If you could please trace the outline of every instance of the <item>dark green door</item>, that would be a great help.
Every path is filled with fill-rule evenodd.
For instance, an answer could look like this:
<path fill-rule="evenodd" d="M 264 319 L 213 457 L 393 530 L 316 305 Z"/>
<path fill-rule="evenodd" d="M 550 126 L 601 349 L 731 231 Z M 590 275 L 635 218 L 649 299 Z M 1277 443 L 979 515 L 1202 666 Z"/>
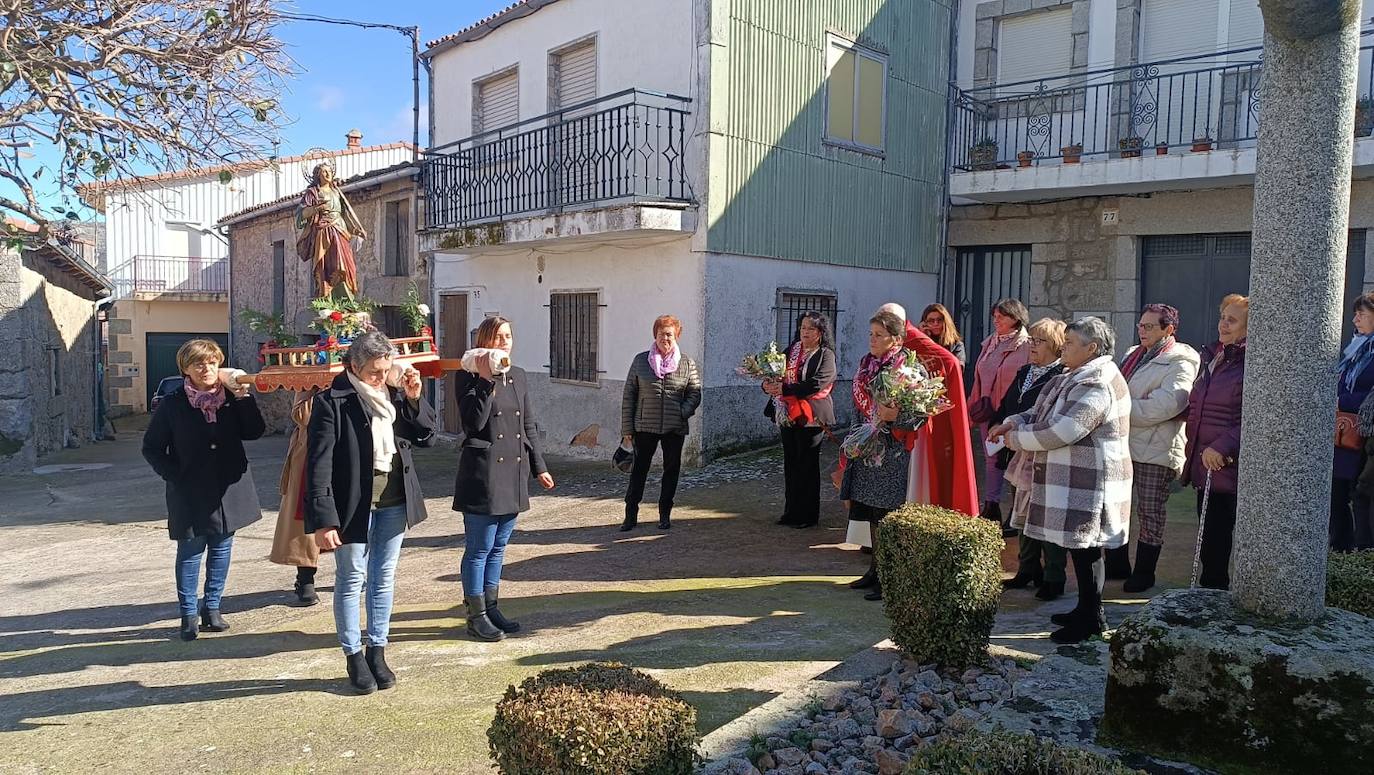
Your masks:
<path fill-rule="evenodd" d="M 217 342 L 223 350 L 228 351 L 227 333 L 147 333 L 146 338 L 146 395 L 145 399 L 150 405 L 152 396 L 161 380 L 169 376 L 177 376 L 179 372 L 176 361 L 176 354 L 181 345 L 191 339 L 210 339 Z"/>

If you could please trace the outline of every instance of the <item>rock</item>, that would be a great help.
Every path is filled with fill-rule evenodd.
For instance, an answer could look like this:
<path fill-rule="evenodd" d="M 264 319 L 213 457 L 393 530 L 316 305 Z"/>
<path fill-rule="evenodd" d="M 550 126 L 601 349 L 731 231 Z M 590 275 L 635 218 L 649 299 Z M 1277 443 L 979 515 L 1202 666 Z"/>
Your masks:
<path fill-rule="evenodd" d="M 877 714 L 873 709 L 861 710 L 854 715 L 854 720 L 858 722 L 861 726 L 871 726 L 876 723 Z"/>
<path fill-rule="evenodd" d="M 822 701 L 821 706 L 824 711 L 832 713 L 844 708 L 844 699 L 842 693 L 838 693 L 825 697 Z"/>
<path fill-rule="evenodd" d="M 969 694 L 967 699 L 971 702 L 976 703 L 992 702 L 995 698 L 992 693 L 985 691 L 977 691 Z"/>
<path fill-rule="evenodd" d="M 907 755 L 891 750 L 885 749 L 877 752 L 875 762 L 878 766 L 878 775 L 901 775 L 907 763 Z"/>
<path fill-rule="evenodd" d="M 884 738 L 893 739 L 912 733 L 914 727 L 913 720 L 900 710 L 884 710 L 877 713 L 876 734 Z"/>
<path fill-rule="evenodd" d="M 916 693 L 915 698 L 916 703 L 921 707 L 928 710 L 937 707 L 938 701 L 933 693 L 927 690 L 921 690 Z"/>
<path fill-rule="evenodd" d="M 804 768 L 804 775 L 827 775 L 828 769 L 824 764 L 818 763 L 813 761 Z"/>
<path fill-rule="evenodd" d="M 905 751 L 917 744 L 918 737 L 913 734 L 909 734 L 893 741 L 893 747 L 899 751 Z"/>
<path fill-rule="evenodd" d="M 866 763 L 856 757 L 849 757 L 841 765 L 843 772 L 847 775 L 851 775 L 854 773 L 859 773 L 866 772 Z"/>
<path fill-rule="evenodd" d="M 860 727 L 859 723 L 846 717 L 835 722 L 831 726 L 832 733 L 831 735 L 832 739 L 844 740 L 848 738 L 857 738 L 860 733 Z"/>
<path fill-rule="evenodd" d="M 974 667 L 966 670 L 961 676 L 960 681 L 965 684 L 971 683 L 975 681 L 985 673 L 981 668 Z"/>
<path fill-rule="evenodd" d="M 716 772 L 720 775 L 761 775 L 760 770 L 757 768 L 746 759 L 738 757 L 733 757 L 724 761 Z"/>
<path fill-rule="evenodd" d="M 804 768 L 800 765 L 795 765 L 793 766 L 781 767 L 774 772 L 773 775 L 804 775 Z"/>
<path fill-rule="evenodd" d="M 1146 753 L 1196 755 L 1233 764 L 1236 769 L 1299 772 L 1346 772 L 1355 764 L 1374 761 L 1374 649 L 1374 619 L 1330 607 L 1317 622 L 1264 621 L 1241 609 L 1227 592 L 1204 590 L 1173 590 L 1157 596 L 1122 624 L 1112 637 L 1102 729 L 1116 740 Z"/>
<path fill-rule="evenodd" d="M 775 769 L 778 765 L 771 753 L 764 753 L 759 759 L 757 763 L 758 768 L 765 771 Z"/>
<path fill-rule="evenodd" d="M 867 697 L 857 697 L 849 705 L 851 711 L 858 713 L 867 710 L 872 710 L 873 704 L 871 700 Z"/>
<path fill-rule="evenodd" d="M 824 753 L 830 751 L 835 745 L 832 741 L 822 738 L 817 738 L 812 740 L 810 745 L 810 749 L 815 752 Z"/>
<path fill-rule="evenodd" d="M 773 757 L 781 767 L 786 767 L 800 765 L 809 760 L 807 754 L 799 748 L 792 746 L 773 751 Z"/>
<path fill-rule="evenodd" d="M 862 742 L 863 749 L 880 749 L 884 747 L 884 739 L 875 735 L 865 736 Z"/>
<path fill-rule="evenodd" d="M 919 673 L 916 680 L 917 684 L 933 689 L 939 688 L 942 682 L 940 676 L 932 670 L 926 669 Z"/>
<path fill-rule="evenodd" d="M 981 719 L 981 715 L 972 709 L 964 708 L 948 718 L 945 723 L 946 728 L 956 732 L 963 732 L 973 728 Z"/>

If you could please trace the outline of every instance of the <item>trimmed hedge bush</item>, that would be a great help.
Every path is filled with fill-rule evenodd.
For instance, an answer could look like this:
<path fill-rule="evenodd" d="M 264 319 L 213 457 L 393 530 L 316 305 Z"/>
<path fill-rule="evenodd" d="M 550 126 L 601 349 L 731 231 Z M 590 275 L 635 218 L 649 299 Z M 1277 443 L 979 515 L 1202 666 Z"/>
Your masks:
<path fill-rule="evenodd" d="M 507 689 L 488 733 L 491 756 L 504 775 L 690 775 L 698 763 L 696 709 L 652 677 L 617 663 L 593 663 L 574 668 L 547 670 Z"/>
<path fill-rule="evenodd" d="M 903 775 L 1068 775 L 1143 775 L 1142 771 L 1131 769 L 1110 758 L 1061 745 L 1052 741 L 1032 736 L 999 731 L 994 733 L 973 732 L 917 750 L 908 763 Z"/>
<path fill-rule="evenodd" d="M 881 519 L 877 556 L 886 614 L 890 622 L 893 642 L 913 660 L 961 668 L 984 661 L 1001 593 L 1001 553 L 1004 543 L 998 524 L 930 505 L 909 504 Z"/>
<path fill-rule="evenodd" d="M 1347 610 L 1374 619 L 1374 549 L 1350 553 L 1333 553 L 1328 556 L 1326 599 L 1326 605 Z"/>

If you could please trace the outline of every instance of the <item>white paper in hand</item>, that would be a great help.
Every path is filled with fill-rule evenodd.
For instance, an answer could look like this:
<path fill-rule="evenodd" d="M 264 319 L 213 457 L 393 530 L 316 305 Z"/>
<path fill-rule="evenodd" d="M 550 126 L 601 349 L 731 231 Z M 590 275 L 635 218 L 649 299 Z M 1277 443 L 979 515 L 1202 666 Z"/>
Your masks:
<path fill-rule="evenodd" d="M 998 453 L 1005 448 L 1005 443 L 1000 439 L 995 440 L 989 440 L 985 441 L 986 454 L 990 456 Z"/>

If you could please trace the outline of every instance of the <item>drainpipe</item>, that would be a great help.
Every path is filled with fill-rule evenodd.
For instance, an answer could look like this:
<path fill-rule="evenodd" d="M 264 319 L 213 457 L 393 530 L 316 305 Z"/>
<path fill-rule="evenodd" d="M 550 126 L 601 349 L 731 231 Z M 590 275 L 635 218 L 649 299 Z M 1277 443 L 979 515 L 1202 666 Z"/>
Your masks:
<path fill-rule="evenodd" d="M 942 184 L 939 265 L 937 280 L 937 297 L 944 302 L 951 302 L 955 300 L 946 298 L 947 288 L 949 257 L 948 237 L 950 206 L 950 155 L 951 137 L 955 122 L 954 91 L 957 87 L 958 40 L 960 9 L 960 0 L 956 0 L 951 5 L 951 17 L 948 59 L 948 82 L 946 106 L 946 118 L 942 156 Z"/>
<path fill-rule="evenodd" d="M 228 265 L 227 278 L 228 300 L 227 339 L 229 349 L 225 359 L 233 363 L 235 356 L 235 328 L 233 324 L 234 318 L 234 290 L 235 284 L 233 280 L 234 250 L 227 231 L 228 226 L 218 225 L 212 229 L 216 236 L 223 240 L 228 247 L 227 256 Z"/>

